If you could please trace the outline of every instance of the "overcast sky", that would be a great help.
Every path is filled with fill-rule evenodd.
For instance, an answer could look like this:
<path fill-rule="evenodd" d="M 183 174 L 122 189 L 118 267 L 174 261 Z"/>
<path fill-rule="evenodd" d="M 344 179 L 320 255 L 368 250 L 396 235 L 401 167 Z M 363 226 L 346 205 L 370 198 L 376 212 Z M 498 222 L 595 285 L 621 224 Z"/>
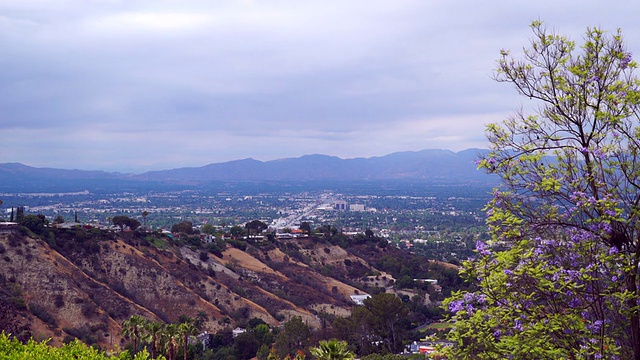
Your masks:
<path fill-rule="evenodd" d="M 55 0 L 0 0 L 0 162 L 19 162 L 33 166 L 133 172 L 202 165 L 251 157 L 262 161 L 313 154 L 326 154 L 345 158 L 379 156 L 395 152 L 428 149 L 458 150 L 487 147 L 483 124 L 500 121 L 524 103 L 509 85 L 495 83 L 491 78 L 501 48 L 519 51 L 531 39 L 530 21 L 542 18 L 549 28 L 580 42 L 587 26 L 598 26 L 608 30 L 622 29 L 631 52 L 640 55 L 640 3 L 624 1 L 506 1 L 363 0 L 283 1 Z"/>

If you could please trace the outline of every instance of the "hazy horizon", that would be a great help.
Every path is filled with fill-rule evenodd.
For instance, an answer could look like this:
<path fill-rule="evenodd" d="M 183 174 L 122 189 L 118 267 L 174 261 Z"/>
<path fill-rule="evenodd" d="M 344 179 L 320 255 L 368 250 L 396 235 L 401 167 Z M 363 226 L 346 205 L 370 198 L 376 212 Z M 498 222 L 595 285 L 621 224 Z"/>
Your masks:
<path fill-rule="evenodd" d="M 63 170 L 97 171 L 102 171 L 110 173 L 118 173 L 136 175 L 142 174 L 147 172 L 158 171 L 172 170 L 189 167 L 196 168 L 203 167 L 208 165 L 219 164 L 249 160 L 253 160 L 265 163 L 282 160 L 303 158 L 309 156 L 321 156 L 336 157 L 342 160 L 365 159 L 380 157 L 401 153 L 415 153 L 429 151 L 448 151 L 457 154 L 463 152 L 476 150 L 481 151 L 487 149 L 473 148 L 469 148 L 458 151 L 454 151 L 446 149 L 425 149 L 413 151 L 399 151 L 381 155 L 380 156 L 360 157 L 355 157 L 345 158 L 337 156 L 317 153 L 311 154 L 305 154 L 297 156 L 286 157 L 268 160 L 260 160 L 253 157 L 250 157 L 234 159 L 217 162 L 211 162 L 187 166 L 182 166 L 171 168 L 167 168 L 150 170 L 125 172 L 126 171 L 114 171 L 103 169 L 85 169 L 73 166 L 69 167 L 36 166 L 31 164 L 20 162 L 14 162 L 10 161 L 6 162 L 0 162 L 0 165 L 7 164 L 18 164 L 34 168 L 47 168 Z"/>

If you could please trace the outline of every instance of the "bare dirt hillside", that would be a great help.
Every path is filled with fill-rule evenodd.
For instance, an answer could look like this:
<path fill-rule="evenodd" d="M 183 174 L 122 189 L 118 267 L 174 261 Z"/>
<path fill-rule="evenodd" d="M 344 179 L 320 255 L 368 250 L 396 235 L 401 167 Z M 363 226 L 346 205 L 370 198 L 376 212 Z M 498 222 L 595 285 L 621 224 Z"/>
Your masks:
<path fill-rule="evenodd" d="M 45 241 L 26 231 L 0 234 L 0 273 L 4 274 L 0 283 L 7 302 L 3 313 L 9 314 L 13 328 L 28 328 L 36 339 L 51 338 L 54 344 L 60 344 L 65 338 L 78 337 L 87 342 L 108 346 L 122 345 L 122 323 L 132 315 L 137 314 L 154 321 L 175 322 L 184 315 L 194 318 L 203 311 L 208 317 L 203 327 L 212 332 L 226 326 L 234 326 L 257 316 L 273 326 L 293 316 L 300 316 L 313 326 L 319 326 L 317 313 L 331 308 L 334 313 L 348 314 L 352 306 L 349 295 L 359 292 L 358 288 L 335 278 L 332 272 L 344 276 L 347 272 L 345 261 L 364 262 L 337 247 L 321 245 L 297 242 L 265 246 L 251 246 L 243 250 L 230 247 L 224 250 L 221 257 L 184 246 L 176 246 L 166 239 L 153 239 L 129 233 L 100 233 L 79 229 L 58 229 Z M 324 266 L 331 266 L 333 270 L 318 271 Z"/>

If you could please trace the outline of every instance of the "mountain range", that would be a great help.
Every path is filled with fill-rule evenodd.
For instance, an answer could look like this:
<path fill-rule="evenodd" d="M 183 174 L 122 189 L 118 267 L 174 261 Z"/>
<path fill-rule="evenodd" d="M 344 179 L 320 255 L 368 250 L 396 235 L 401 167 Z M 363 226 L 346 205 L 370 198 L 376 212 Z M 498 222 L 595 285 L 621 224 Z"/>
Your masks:
<path fill-rule="evenodd" d="M 136 174 L 128 174 L 100 171 L 72 170 L 49 168 L 38 168 L 16 163 L 0 163 L 0 183 L 13 183 L 18 182 L 23 185 L 33 185 L 85 181 L 138 182 L 183 183 L 200 184 L 215 181 L 304 181 L 409 180 L 443 183 L 495 183 L 495 178 L 487 175 L 484 171 L 477 170 L 474 161 L 488 152 L 481 149 L 469 149 L 455 153 L 448 150 L 430 150 L 399 152 L 379 157 L 343 159 L 337 157 L 317 154 L 269 161 L 261 161 L 250 158 L 220 163 L 214 163 L 199 167 L 187 167 Z"/>

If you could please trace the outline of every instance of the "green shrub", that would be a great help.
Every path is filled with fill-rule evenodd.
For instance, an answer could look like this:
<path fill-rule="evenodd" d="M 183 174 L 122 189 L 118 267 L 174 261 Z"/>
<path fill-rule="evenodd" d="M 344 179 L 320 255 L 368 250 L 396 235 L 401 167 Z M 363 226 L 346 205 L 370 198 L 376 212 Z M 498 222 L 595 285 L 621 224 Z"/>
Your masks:
<path fill-rule="evenodd" d="M 41 320 L 48 325 L 53 326 L 53 327 L 57 326 L 57 323 L 54 317 L 43 307 L 39 305 L 34 303 L 30 303 L 28 307 L 32 314 L 37 317 Z"/>

